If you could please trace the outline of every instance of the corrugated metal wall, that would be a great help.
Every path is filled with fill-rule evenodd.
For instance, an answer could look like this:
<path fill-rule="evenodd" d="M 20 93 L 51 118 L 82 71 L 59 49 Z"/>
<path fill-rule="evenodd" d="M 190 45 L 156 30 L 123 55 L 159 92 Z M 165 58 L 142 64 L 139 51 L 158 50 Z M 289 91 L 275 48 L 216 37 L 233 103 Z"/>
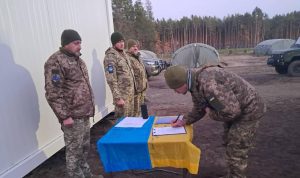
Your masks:
<path fill-rule="evenodd" d="M 104 52 L 110 45 L 110 35 L 113 31 L 112 13 L 110 0 L 89 0 L 85 1 L 79 0 L 0 0 L 0 98 L 0 139 L 1 143 L 0 152 L 0 177 L 21 177 L 33 168 L 52 155 L 63 146 L 62 132 L 56 118 L 47 103 L 44 96 L 44 63 L 51 54 L 58 50 L 60 43 L 60 38 L 61 34 L 64 29 L 74 29 L 78 31 L 82 38 L 82 57 L 85 61 L 88 67 L 93 89 L 95 95 L 97 116 L 96 114 L 95 121 L 99 120 L 113 109 L 112 104 L 112 97 L 108 86 L 106 85 L 102 61 L 104 57 Z"/>

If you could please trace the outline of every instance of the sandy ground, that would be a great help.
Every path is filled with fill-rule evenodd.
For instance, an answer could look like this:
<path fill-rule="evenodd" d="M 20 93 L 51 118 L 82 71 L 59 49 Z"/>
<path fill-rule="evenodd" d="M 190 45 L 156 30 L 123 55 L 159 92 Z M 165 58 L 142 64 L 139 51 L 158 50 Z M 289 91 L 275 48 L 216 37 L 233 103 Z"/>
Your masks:
<path fill-rule="evenodd" d="M 221 60 L 229 65 L 225 68 L 238 74 L 254 85 L 263 97 L 267 105 L 267 112 L 264 118 L 261 122 L 256 139 L 256 147 L 250 152 L 249 159 L 249 165 L 247 173 L 249 178 L 300 178 L 300 115 L 300 77 L 294 78 L 277 74 L 273 68 L 266 65 L 266 57 L 240 56 L 224 56 Z M 216 178 L 225 174 L 226 166 L 224 158 L 225 154 L 225 150 L 222 144 L 222 123 L 206 118 L 194 124 L 194 138 L 193 143 L 199 147 L 202 151 L 199 171 L 199 175 L 188 175 L 192 178 Z M 178 95 L 166 86 L 162 73 L 158 76 L 149 79 L 150 87 L 148 91 L 148 96 L 150 100 L 148 104 L 149 114 L 162 116 L 165 115 L 175 115 L 179 113 L 185 114 L 192 108 L 192 103 L 190 94 L 184 95 Z M 26 176 L 26 178 L 55 178 L 65 177 L 65 154 L 64 149 L 62 149 L 41 165 Z M 96 141 L 103 136 L 112 125 L 108 117 L 95 125 L 91 130 L 91 150 L 88 161 L 90 164 L 93 172 L 97 174 L 103 174 L 106 177 L 110 176 L 104 172 L 97 152 L 96 151 Z M 180 177 L 173 174 L 169 174 L 162 172 L 156 172 L 148 174 L 137 175 L 130 171 L 126 171 L 113 174 L 114 177 L 123 178 L 130 178 L 134 177 L 149 178 L 153 177 L 162 178 Z M 181 171 L 175 169 L 167 168 L 171 170 Z"/>

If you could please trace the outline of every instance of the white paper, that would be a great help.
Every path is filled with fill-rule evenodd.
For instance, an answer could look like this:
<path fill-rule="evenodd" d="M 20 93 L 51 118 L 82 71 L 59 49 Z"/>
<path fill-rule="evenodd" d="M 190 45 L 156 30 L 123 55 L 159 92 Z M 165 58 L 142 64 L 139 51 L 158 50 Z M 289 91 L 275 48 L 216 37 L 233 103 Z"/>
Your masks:
<path fill-rule="evenodd" d="M 154 127 L 153 130 L 153 136 L 166 135 L 178 134 L 182 134 L 186 133 L 186 131 L 184 127 L 173 127 L 169 126 L 171 127 Z"/>
<path fill-rule="evenodd" d="M 176 120 L 178 116 L 158 116 L 156 121 L 155 124 L 171 124 L 172 119 L 173 120 Z M 183 115 L 180 115 L 179 119 L 181 120 L 183 119 Z"/>
<path fill-rule="evenodd" d="M 141 128 L 148 119 L 144 119 L 141 117 L 125 117 L 123 120 L 118 123 L 115 127 L 126 127 Z"/>

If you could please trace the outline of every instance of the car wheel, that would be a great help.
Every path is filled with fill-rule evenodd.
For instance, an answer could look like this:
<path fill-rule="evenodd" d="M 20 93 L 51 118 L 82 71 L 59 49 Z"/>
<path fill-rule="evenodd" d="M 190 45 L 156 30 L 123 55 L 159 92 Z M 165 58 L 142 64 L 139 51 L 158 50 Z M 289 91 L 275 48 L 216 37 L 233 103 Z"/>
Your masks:
<path fill-rule="evenodd" d="M 149 73 L 146 71 L 146 72 L 147 79 L 151 78 L 150 77 Z"/>
<path fill-rule="evenodd" d="M 272 58 L 268 58 L 267 61 L 267 65 L 272 65 L 270 66 L 274 65 L 274 59 Z"/>
<path fill-rule="evenodd" d="M 291 63 L 290 64 L 288 68 L 288 73 L 291 77 L 292 76 L 300 77 L 300 60 L 296 60 L 298 61 L 294 61 Z"/>
<path fill-rule="evenodd" d="M 277 66 L 275 66 L 275 69 L 277 73 L 282 74 L 286 74 L 287 72 L 287 67 Z"/>

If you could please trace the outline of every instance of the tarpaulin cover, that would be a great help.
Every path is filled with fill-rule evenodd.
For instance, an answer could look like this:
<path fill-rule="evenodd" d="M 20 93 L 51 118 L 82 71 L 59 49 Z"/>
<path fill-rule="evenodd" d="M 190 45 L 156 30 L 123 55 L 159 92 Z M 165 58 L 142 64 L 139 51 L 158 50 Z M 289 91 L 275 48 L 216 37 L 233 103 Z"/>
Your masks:
<path fill-rule="evenodd" d="M 218 51 L 213 47 L 206 44 L 200 43 L 193 43 L 184 46 L 180 48 L 173 54 L 172 65 L 181 65 L 185 66 L 189 68 L 196 68 L 201 67 L 205 65 L 218 65 L 220 61 Z"/>
<path fill-rule="evenodd" d="M 274 51 L 281 50 L 285 50 L 291 47 L 295 42 L 295 40 L 289 39 L 269 39 L 271 40 L 266 40 L 259 43 L 254 49 L 254 54 L 258 56 L 266 55 L 270 55 L 273 54 Z"/>

